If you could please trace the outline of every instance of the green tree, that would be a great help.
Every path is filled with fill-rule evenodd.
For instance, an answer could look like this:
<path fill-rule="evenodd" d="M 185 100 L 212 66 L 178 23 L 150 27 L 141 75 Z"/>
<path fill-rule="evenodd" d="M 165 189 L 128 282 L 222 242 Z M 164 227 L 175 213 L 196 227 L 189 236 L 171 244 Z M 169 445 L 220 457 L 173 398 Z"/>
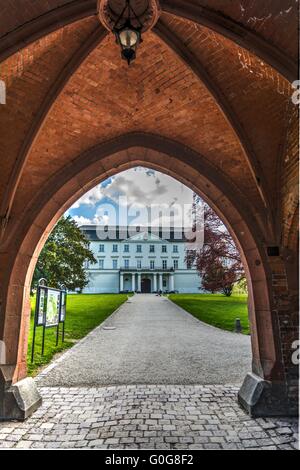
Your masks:
<path fill-rule="evenodd" d="M 244 294 L 248 294 L 248 287 L 246 278 L 244 278 L 239 281 L 235 283 L 233 290 L 233 293 L 236 295 Z"/>
<path fill-rule="evenodd" d="M 89 241 L 73 219 L 70 217 L 62 217 L 57 224 L 48 239 L 39 257 L 33 277 L 32 288 L 35 288 L 39 279 L 43 278 L 47 279 L 48 285 L 54 288 L 59 288 L 62 284 L 69 290 L 82 289 L 87 285 L 88 279 L 84 267 L 84 262 L 96 263 L 96 259 L 89 247 Z"/>

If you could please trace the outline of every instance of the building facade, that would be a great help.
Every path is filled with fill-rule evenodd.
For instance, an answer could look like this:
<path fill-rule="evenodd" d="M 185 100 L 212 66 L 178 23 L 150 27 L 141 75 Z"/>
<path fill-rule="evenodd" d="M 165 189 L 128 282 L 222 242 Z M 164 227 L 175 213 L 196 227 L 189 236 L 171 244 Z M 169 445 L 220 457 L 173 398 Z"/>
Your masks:
<path fill-rule="evenodd" d="M 182 229 L 169 230 L 168 233 L 157 230 L 152 230 L 137 227 L 123 230 L 117 227 L 106 228 L 106 235 L 102 233 L 100 237 L 96 226 L 82 226 L 82 230 L 90 241 L 90 247 L 97 261 L 95 265 L 90 263 L 86 265 L 89 282 L 83 293 L 109 293 L 130 292 L 151 293 L 158 292 L 199 293 L 201 280 L 195 267 L 188 264 L 185 260 L 186 256 L 187 244 Z"/>

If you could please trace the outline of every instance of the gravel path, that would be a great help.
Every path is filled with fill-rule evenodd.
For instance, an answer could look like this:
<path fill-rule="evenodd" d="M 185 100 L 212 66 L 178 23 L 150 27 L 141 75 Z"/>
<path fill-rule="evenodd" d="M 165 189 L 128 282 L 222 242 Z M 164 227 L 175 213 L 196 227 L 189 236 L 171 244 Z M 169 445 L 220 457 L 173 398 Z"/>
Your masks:
<path fill-rule="evenodd" d="M 165 298 L 152 295 L 135 295 L 99 327 L 45 370 L 37 379 L 40 386 L 96 386 L 142 384 L 240 384 L 246 374 L 251 368 L 251 354 L 250 337 L 220 330 L 202 323 Z"/>

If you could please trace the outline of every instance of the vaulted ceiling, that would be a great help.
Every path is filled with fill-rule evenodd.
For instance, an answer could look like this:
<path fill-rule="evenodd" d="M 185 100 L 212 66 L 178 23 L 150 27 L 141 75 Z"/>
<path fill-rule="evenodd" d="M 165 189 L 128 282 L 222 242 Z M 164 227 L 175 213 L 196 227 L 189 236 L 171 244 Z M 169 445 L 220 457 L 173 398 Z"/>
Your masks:
<path fill-rule="evenodd" d="M 237 196 L 250 200 L 254 212 L 263 219 L 266 213 L 275 220 L 278 211 L 278 187 L 291 119 L 296 119 L 291 103 L 292 82 L 297 79 L 298 27 L 298 0 L 216 0 L 160 0 L 162 13 L 154 29 L 145 34 L 135 62 L 129 67 L 120 57 L 120 52 L 112 34 L 108 33 L 98 21 L 96 0 L 11 0 L 0 7 L 0 78 L 5 81 L 7 89 L 7 106 L 0 106 L 0 184 L 1 216 L 16 216 L 24 210 L 50 177 L 60 172 L 83 152 L 98 144 L 129 133 L 147 133 L 173 140 L 194 150 L 200 158 L 212 165 L 231 185 Z"/>

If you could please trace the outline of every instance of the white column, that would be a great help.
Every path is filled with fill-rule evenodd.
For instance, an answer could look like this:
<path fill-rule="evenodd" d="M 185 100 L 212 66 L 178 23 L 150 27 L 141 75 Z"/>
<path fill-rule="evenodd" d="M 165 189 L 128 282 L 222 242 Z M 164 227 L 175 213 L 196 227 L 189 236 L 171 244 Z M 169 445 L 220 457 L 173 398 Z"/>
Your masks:
<path fill-rule="evenodd" d="M 123 273 L 120 273 L 120 292 L 123 292 L 124 290 L 124 279 L 123 275 L 124 277 Z"/>
<path fill-rule="evenodd" d="M 174 281 L 174 276 L 172 273 L 170 276 L 170 291 L 174 291 L 175 290 Z"/>
<path fill-rule="evenodd" d="M 137 288 L 138 292 L 141 292 L 141 273 L 138 273 L 138 290 Z"/>
<path fill-rule="evenodd" d="M 159 277 L 159 290 L 161 290 L 162 292 L 163 288 L 163 276 L 160 272 Z"/>
<path fill-rule="evenodd" d="M 135 273 L 133 273 L 132 276 L 132 290 L 134 293 L 136 289 L 135 282 Z"/>
<path fill-rule="evenodd" d="M 157 273 L 154 273 L 153 276 L 153 291 L 156 292 L 157 292 Z"/>

